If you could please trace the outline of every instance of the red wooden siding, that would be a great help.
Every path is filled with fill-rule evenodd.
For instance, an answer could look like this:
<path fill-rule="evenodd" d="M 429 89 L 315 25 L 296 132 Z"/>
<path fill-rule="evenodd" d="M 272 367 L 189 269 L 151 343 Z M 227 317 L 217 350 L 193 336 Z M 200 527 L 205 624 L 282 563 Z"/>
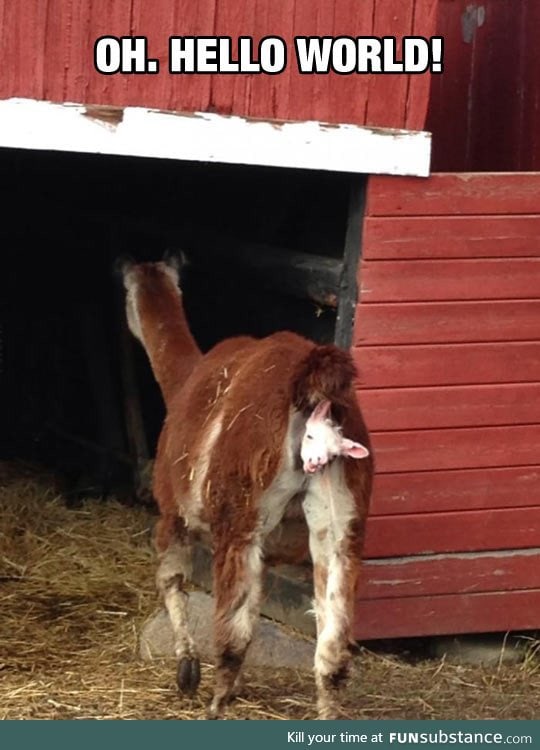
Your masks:
<path fill-rule="evenodd" d="M 370 518 L 365 552 L 368 558 L 398 557 L 408 555 L 426 555 L 444 553 L 540 547 L 540 507 L 533 506 L 526 508 L 506 508 L 479 510 L 464 510 L 448 512 L 437 512 L 437 507 L 424 514 L 399 515 Z"/>
<path fill-rule="evenodd" d="M 356 348 L 353 353 L 360 372 L 360 385 L 370 387 L 397 387 L 425 385 L 452 385 L 477 383 L 534 382 L 540 380 L 540 341 L 518 342 L 432 345 L 368 347 Z M 358 320 L 357 329 L 363 324 Z"/>
<path fill-rule="evenodd" d="M 377 467 L 372 510 L 368 523 L 365 575 L 358 601 L 357 636 L 365 638 L 540 627 L 540 607 L 533 616 L 527 606 L 538 600 L 540 549 L 540 174 L 433 174 L 428 180 L 370 177 L 363 231 L 363 259 L 359 269 L 360 300 L 357 309 L 353 350 L 359 369 L 359 399 L 372 434 Z M 451 608 L 460 607 L 458 618 Z"/>
<path fill-rule="evenodd" d="M 380 639 L 384 625 L 384 637 L 391 638 L 408 637 L 413 633 L 417 636 L 497 631 L 506 632 L 516 628 L 527 630 L 537 630 L 540 608 L 540 589 L 526 589 L 520 590 L 454 594 L 437 596 L 398 597 L 390 599 L 358 599 L 356 613 L 356 636 L 363 639 Z"/>
<path fill-rule="evenodd" d="M 375 431 L 420 429 L 490 427 L 504 425 L 521 425 L 529 423 L 540 423 L 540 383 L 520 383 L 512 384 L 453 386 L 442 388 L 435 387 L 382 389 L 363 390 L 361 397 L 364 410 L 369 411 L 371 429 Z"/>
<path fill-rule="evenodd" d="M 434 35 L 437 0 L 361 0 L 263 0 L 253 3 L 242 0 L 156 0 L 150 4 L 141 0 L 49 0 L 31 0 L 23 3 L 0 3 L 0 58 L 2 62 L 0 98 L 16 97 L 122 106 L 135 105 L 182 111 L 209 111 L 255 117 L 294 120 L 318 119 L 324 121 L 422 129 L 425 121 L 430 83 L 430 75 L 300 75 L 296 69 L 293 36 L 347 36 L 420 35 L 427 37 Z M 168 39 L 170 35 L 252 36 L 256 42 L 266 35 L 280 36 L 288 43 L 289 61 L 285 72 L 278 75 L 170 75 L 167 71 Z M 100 35 L 146 35 L 151 56 L 160 59 L 160 72 L 156 75 L 101 75 L 93 70 L 93 44 Z"/>
<path fill-rule="evenodd" d="M 412 303 L 381 303 L 363 308 L 358 313 L 361 317 L 357 326 L 357 344 L 376 345 L 456 343 L 527 340 L 536 339 L 540 328 L 540 298 L 515 301 L 484 301 Z M 483 293 L 481 284 L 477 289 L 478 297 Z"/>
<path fill-rule="evenodd" d="M 513 552 L 487 552 L 479 554 L 464 553 L 396 558 L 391 561 L 371 561 L 365 564 L 366 574 L 361 592 L 364 597 L 372 599 L 394 598 L 397 594 L 403 597 L 448 595 L 458 591 L 466 593 L 481 593 L 492 591 L 540 588 L 540 549 L 530 549 Z"/>
<path fill-rule="evenodd" d="M 528 215 L 498 215 L 460 216 L 440 216 L 436 223 L 431 216 L 370 218 L 366 219 L 364 238 L 367 259 L 463 258 L 508 257 L 514 256 L 527 257 L 538 257 L 537 240 L 540 230 L 540 216 Z"/>
<path fill-rule="evenodd" d="M 540 51 L 537 40 L 540 23 L 540 5 L 537 0 L 484 0 L 480 3 L 472 3 L 468 0 L 440 0 L 437 17 L 437 33 L 445 38 L 445 67 L 443 75 L 433 76 L 427 124 L 427 128 L 434 133 L 432 166 L 434 170 L 482 171 L 540 169 L 540 101 L 538 94 L 540 83 Z"/>
<path fill-rule="evenodd" d="M 430 430 L 421 428 L 416 430 L 380 432 L 376 432 L 373 437 L 374 447 L 378 457 L 378 467 L 381 472 L 387 473 L 394 472 L 442 470 L 465 468 L 530 465 L 540 464 L 540 429 L 538 424 L 497 427 L 483 427 L 459 429 Z"/>
<path fill-rule="evenodd" d="M 525 299 L 534 298 L 540 290 L 540 258 L 507 258 L 435 260 L 428 264 L 420 260 L 400 260 L 383 264 L 366 264 L 361 281 L 361 294 L 364 301 L 381 302 L 390 299 L 400 302 L 419 302 L 476 300 L 481 287 L 484 300 Z"/>
<path fill-rule="evenodd" d="M 422 216 L 505 215 L 534 214 L 538 212 L 538 195 L 540 191 L 540 173 L 515 173 L 494 173 L 478 174 L 465 173 L 445 174 L 443 180 L 439 174 L 424 182 L 420 191 L 417 178 L 402 178 L 398 185 L 392 179 L 371 181 L 367 204 L 367 214 L 371 217 L 379 216 L 392 217 L 402 216 L 417 217 Z"/>
<path fill-rule="evenodd" d="M 388 474 L 378 473 L 375 478 L 372 520 L 383 515 L 406 514 L 467 510 L 537 506 L 539 502 L 540 492 L 540 465 L 534 466 L 502 467 L 485 467 L 474 469 L 442 470 L 394 473 Z"/>

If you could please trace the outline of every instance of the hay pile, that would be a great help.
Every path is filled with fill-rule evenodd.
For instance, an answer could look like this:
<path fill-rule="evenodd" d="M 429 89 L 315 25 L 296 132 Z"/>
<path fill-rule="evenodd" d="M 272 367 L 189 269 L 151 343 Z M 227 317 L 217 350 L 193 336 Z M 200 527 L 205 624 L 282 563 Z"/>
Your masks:
<path fill-rule="evenodd" d="M 137 659 L 137 635 L 141 624 L 158 606 L 154 586 L 154 562 L 150 536 L 154 519 L 146 510 L 127 508 L 114 502 L 87 501 L 80 509 L 67 510 L 50 477 L 39 477 L 23 467 L 0 466 L 0 718 L 81 719 L 197 719 L 204 716 L 204 709 L 210 697 L 212 666 L 204 666 L 201 694 L 191 701 L 177 696 L 172 662 L 145 664 Z M 530 658 L 524 665 L 489 670 L 451 666 L 440 660 L 409 663 L 398 656 L 362 652 L 354 667 L 353 683 L 344 702 L 344 718 L 536 718 L 540 680 L 537 662 Z M 247 672 L 247 697 L 237 699 L 229 711 L 229 718 L 260 719 L 314 718 L 312 677 L 287 670 Z"/>

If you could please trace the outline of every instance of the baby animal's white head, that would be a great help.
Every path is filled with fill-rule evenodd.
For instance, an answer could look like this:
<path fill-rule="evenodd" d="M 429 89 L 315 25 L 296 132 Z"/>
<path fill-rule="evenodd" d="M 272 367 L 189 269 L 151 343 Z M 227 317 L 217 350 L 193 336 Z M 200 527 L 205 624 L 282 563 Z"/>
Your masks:
<path fill-rule="evenodd" d="M 317 405 L 308 419 L 301 445 L 301 455 L 304 472 L 312 474 L 320 470 L 338 456 L 346 456 L 357 459 L 364 458 L 369 455 L 368 449 L 361 444 L 343 437 L 340 426 L 334 423 L 328 416 L 331 405 L 329 401 L 322 401 Z"/>

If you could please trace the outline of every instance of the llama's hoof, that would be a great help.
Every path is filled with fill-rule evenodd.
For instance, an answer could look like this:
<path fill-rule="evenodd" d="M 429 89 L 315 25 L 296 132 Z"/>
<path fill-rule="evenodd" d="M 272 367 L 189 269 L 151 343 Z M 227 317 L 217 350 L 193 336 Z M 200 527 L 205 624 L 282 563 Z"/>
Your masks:
<path fill-rule="evenodd" d="M 207 707 L 206 714 L 206 720 L 219 720 L 223 718 L 223 713 L 224 705 L 218 705 L 214 701 Z"/>
<path fill-rule="evenodd" d="M 196 692 L 200 682 L 200 660 L 196 657 L 185 656 L 179 660 L 177 670 L 177 684 L 180 691 L 186 694 L 191 695 Z"/>

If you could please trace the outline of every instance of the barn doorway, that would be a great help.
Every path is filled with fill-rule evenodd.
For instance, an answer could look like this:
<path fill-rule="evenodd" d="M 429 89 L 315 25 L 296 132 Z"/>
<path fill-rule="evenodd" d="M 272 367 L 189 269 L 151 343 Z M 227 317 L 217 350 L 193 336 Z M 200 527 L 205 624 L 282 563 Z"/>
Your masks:
<path fill-rule="evenodd" d="M 261 336 L 286 328 L 322 342 L 349 344 L 356 290 L 355 277 L 359 250 L 364 177 L 327 172 L 193 163 L 156 159 L 11 149 L 1 149 L 0 163 L 6 182 L 1 236 L 3 249 L 0 298 L 2 406 L 0 449 L 3 457 L 39 462 L 66 478 L 68 496 L 129 492 L 146 456 L 152 455 L 163 417 L 161 398 L 141 349 L 127 337 L 123 324 L 122 292 L 113 272 L 115 258 L 127 253 L 137 260 L 158 260 L 168 250 L 182 249 L 190 260 L 182 281 L 187 315 L 197 341 L 204 351 L 228 336 L 242 334 Z"/>

